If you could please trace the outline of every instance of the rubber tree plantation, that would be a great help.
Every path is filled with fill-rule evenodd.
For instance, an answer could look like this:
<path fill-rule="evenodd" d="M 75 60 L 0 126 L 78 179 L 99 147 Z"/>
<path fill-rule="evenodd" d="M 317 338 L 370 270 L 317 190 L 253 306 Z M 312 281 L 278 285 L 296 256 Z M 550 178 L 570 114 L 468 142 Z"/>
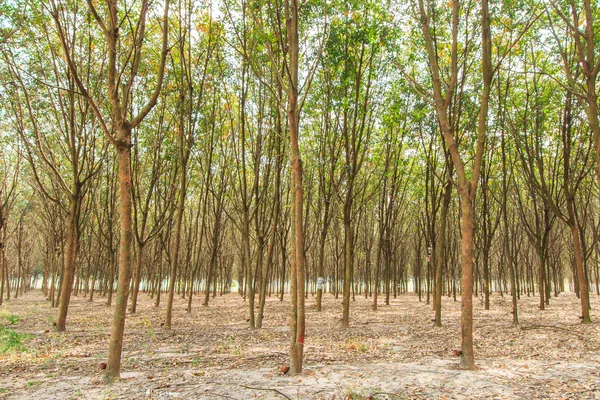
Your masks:
<path fill-rule="evenodd" d="M 0 398 L 168 398 L 213 399 L 596 398 L 600 395 L 600 329 L 595 312 L 600 306 L 600 5 L 594 0 L 549 1 L 423 0 L 393 2 L 376 0 L 7 0 L 0 3 L 0 362 Z"/>

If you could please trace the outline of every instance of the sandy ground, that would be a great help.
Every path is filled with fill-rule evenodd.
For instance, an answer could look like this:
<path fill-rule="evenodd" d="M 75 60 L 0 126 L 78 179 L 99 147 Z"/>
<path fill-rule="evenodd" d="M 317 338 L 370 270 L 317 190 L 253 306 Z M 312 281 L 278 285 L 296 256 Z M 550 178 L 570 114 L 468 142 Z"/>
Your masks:
<path fill-rule="evenodd" d="M 474 300 L 476 371 L 459 371 L 453 350 L 460 348 L 460 302 L 443 298 L 443 328 L 432 327 L 433 310 L 412 293 L 400 296 L 375 312 L 370 309 L 371 298 L 357 297 L 351 305 L 351 328 L 341 329 L 342 302 L 328 294 L 324 296 L 324 312 L 317 313 L 312 295 L 307 301 L 307 329 L 304 373 L 294 377 L 284 375 L 279 368 L 288 361 L 289 330 L 287 324 L 289 300 L 268 299 L 263 329 L 250 330 L 246 326 L 247 304 L 236 293 L 212 299 L 209 307 L 202 307 L 200 298 L 195 298 L 192 312 L 186 314 L 187 300 L 176 298 L 172 331 L 161 326 L 165 310 L 164 303 L 158 309 L 147 295 L 141 295 L 137 314 L 128 316 L 123 356 L 122 379 L 112 384 L 103 383 L 100 363 L 106 360 L 112 311 L 101 297 L 89 302 L 81 296 L 72 298 L 66 334 L 53 332 L 52 325 L 57 313 L 37 290 L 0 306 L 0 324 L 30 336 L 24 341 L 21 351 L 0 352 L 0 398 L 53 399 L 403 399 L 600 399 L 600 313 L 600 297 L 592 295 L 592 324 L 583 325 L 579 323 L 580 305 L 574 294 L 565 293 L 554 299 L 546 311 L 539 311 L 536 298 L 522 298 L 519 303 L 520 327 L 512 327 L 510 298 L 492 295 L 491 311 L 485 311 L 480 300 Z"/>

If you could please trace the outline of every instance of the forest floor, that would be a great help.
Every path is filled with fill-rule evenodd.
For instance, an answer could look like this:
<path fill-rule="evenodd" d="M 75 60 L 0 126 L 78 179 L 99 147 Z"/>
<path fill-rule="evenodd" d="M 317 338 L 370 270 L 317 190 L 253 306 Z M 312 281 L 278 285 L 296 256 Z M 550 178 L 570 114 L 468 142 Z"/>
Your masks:
<path fill-rule="evenodd" d="M 580 304 L 574 293 L 564 293 L 552 300 L 545 311 L 539 311 L 537 298 L 522 297 L 519 303 L 520 326 L 513 328 L 510 299 L 495 293 L 491 298 L 491 310 L 485 311 L 481 301 L 474 299 L 474 334 L 477 371 L 460 371 L 453 350 L 460 349 L 460 301 L 443 297 L 443 328 L 432 327 L 432 308 L 414 294 L 405 294 L 372 311 L 371 300 L 358 295 L 351 305 L 351 328 L 341 329 L 342 301 L 329 294 L 324 295 L 323 312 L 316 312 L 315 298 L 310 295 L 307 301 L 307 326 L 304 373 L 293 377 L 282 374 L 280 367 L 287 364 L 289 340 L 288 315 L 289 299 L 268 298 L 263 329 L 247 329 L 247 303 L 235 293 L 212 299 L 209 307 L 202 307 L 200 297 L 195 298 L 191 314 L 186 313 L 187 301 L 177 295 L 174 307 L 173 329 L 162 328 L 165 303 L 156 308 L 149 296 L 142 294 L 137 314 L 127 316 L 121 380 L 105 385 L 100 363 L 106 361 L 112 314 L 101 297 L 89 302 L 81 296 L 72 298 L 66 333 L 53 332 L 52 325 L 57 313 L 37 289 L 0 306 L 0 398 L 67 399 L 319 399 L 600 399 L 600 313 L 600 297 L 592 295 L 592 324 L 583 325 L 579 322 Z"/>

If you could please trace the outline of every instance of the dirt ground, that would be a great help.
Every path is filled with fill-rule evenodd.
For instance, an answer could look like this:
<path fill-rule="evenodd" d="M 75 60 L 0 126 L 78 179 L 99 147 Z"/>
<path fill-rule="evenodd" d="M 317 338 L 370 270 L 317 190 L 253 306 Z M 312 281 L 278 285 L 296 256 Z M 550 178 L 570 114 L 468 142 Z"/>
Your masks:
<path fill-rule="evenodd" d="M 66 334 L 53 332 L 52 323 L 57 315 L 39 291 L 34 291 L 0 306 L 0 325 L 26 336 L 19 350 L 12 349 L 0 354 L 0 398 L 71 399 L 379 399 L 600 399 L 600 313 L 600 297 L 592 295 L 592 324 L 583 325 L 579 323 L 580 305 L 574 294 L 567 292 L 552 300 L 546 311 L 538 310 L 536 298 L 521 298 L 519 305 L 520 327 L 512 327 L 510 298 L 492 295 L 490 311 L 484 311 L 482 302 L 475 300 L 474 322 L 477 371 L 457 371 L 458 358 L 452 352 L 460 347 L 460 301 L 443 298 L 443 328 L 432 327 L 433 310 L 412 293 L 400 296 L 375 312 L 370 309 L 371 300 L 359 296 L 351 305 L 351 328 L 341 329 L 342 302 L 327 293 L 324 297 L 324 312 L 317 313 L 312 295 L 307 301 L 307 330 L 305 350 L 305 370 L 302 375 L 293 377 L 282 374 L 280 367 L 288 362 L 288 299 L 268 298 L 263 329 L 250 330 L 246 326 L 247 305 L 236 293 L 212 299 L 209 307 L 202 307 L 200 297 L 195 299 L 191 314 L 186 313 L 187 301 L 177 296 L 174 308 L 173 330 L 162 328 L 165 305 L 156 308 L 149 296 L 141 295 L 137 315 L 128 315 L 123 356 L 122 379 L 112 384 L 104 384 L 99 364 L 106 360 L 112 312 L 101 297 L 89 302 L 81 296 L 72 298 Z"/>

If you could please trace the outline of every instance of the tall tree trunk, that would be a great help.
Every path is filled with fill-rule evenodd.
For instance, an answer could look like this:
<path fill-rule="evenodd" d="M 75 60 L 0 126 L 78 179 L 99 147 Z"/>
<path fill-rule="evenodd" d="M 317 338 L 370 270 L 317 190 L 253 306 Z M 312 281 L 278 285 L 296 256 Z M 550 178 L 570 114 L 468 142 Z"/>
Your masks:
<path fill-rule="evenodd" d="M 317 304 L 317 312 L 322 312 L 322 302 L 323 288 L 325 284 L 324 272 L 325 250 L 325 245 L 327 234 L 327 229 L 325 226 L 320 235 L 319 245 L 318 262 L 317 273 L 318 277 L 316 302 Z M 325 214 L 327 216 L 327 210 Z M 321 279 L 320 284 L 318 283 Z"/>
<path fill-rule="evenodd" d="M 461 217 L 462 231 L 462 266 L 461 289 L 461 350 L 462 348 L 460 367 L 464 369 L 474 370 L 475 366 L 474 362 L 473 339 L 473 313 L 472 309 L 473 289 L 473 237 L 474 233 L 473 218 L 473 201 L 470 196 L 461 194 L 462 199 L 461 209 L 462 213 Z"/>
<path fill-rule="evenodd" d="M 216 200 L 219 202 L 217 211 L 216 212 L 216 218 L 214 224 L 212 236 L 211 253 L 210 261 L 207 267 L 208 271 L 207 272 L 206 284 L 204 300 L 203 305 L 208 306 L 209 299 L 210 295 L 210 283 L 213 279 L 213 273 L 216 269 L 218 250 L 219 245 L 220 227 L 221 223 L 222 203 L 221 196 L 223 195 L 222 190 L 219 193 L 219 198 Z M 216 280 L 214 286 L 216 289 Z"/>
<path fill-rule="evenodd" d="M 299 146 L 299 125 L 300 111 L 298 101 L 299 38 L 298 17 L 298 0 L 288 0 L 285 4 L 287 45 L 289 50 L 287 67 L 288 73 L 288 102 L 287 111 L 290 139 L 290 163 L 292 175 L 291 200 L 291 226 L 292 230 L 291 253 L 291 303 L 290 312 L 291 322 L 290 367 L 292 375 L 302 373 L 305 333 L 305 302 L 304 291 L 305 259 L 303 213 L 303 179 L 302 164 Z"/>
<path fill-rule="evenodd" d="M 383 225 L 381 222 L 379 225 L 379 237 L 377 249 L 377 253 L 375 270 L 375 274 L 373 288 L 373 302 L 372 307 L 373 311 L 376 311 L 378 307 L 378 295 L 380 284 L 380 265 L 382 256 L 383 238 Z"/>
<path fill-rule="evenodd" d="M 574 204 L 574 199 L 570 198 L 567 198 L 567 205 L 569 212 L 569 220 L 568 224 L 571 231 L 574 249 L 575 267 L 579 290 L 579 296 L 582 308 L 582 323 L 591 323 L 590 313 L 589 312 L 590 308 L 589 295 L 589 286 L 584 267 L 584 259 L 580 237 L 580 233 L 575 219 Z"/>
<path fill-rule="evenodd" d="M 512 304 L 512 311 L 513 317 L 512 322 L 514 326 L 519 325 L 518 316 L 517 291 L 517 282 L 515 270 L 515 264 L 512 255 L 512 251 L 510 245 L 507 207 L 508 187 L 508 180 L 506 156 L 506 148 L 504 133 L 502 133 L 501 141 L 502 159 L 502 170 L 503 174 L 502 183 L 502 209 L 504 245 L 504 251 L 510 271 L 511 292 Z"/>
<path fill-rule="evenodd" d="M 185 208 L 185 200 L 187 189 L 187 155 L 183 155 L 182 160 L 180 182 L 180 190 L 175 225 L 175 231 L 173 236 L 171 262 L 170 267 L 170 281 L 167 307 L 164 326 L 167 329 L 171 329 L 172 321 L 172 313 L 179 258 L 183 216 Z M 187 146 L 184 142 L 184 136 L 182 136 L 180 142 L 180 146 Z M 182 153 L 187 151 L 182 149 Z"/>
<path fill-rule="evenodd" d="M 290 161 L 292 173 L 292 195 L 291 212 L 292 218 L 291 225 L 292 231 L 291 254 L 291 325 L 290 367 L 292 375 L 302 373 L 305 329 L 304 264 L 305 266 L 303 219 L 303 198 L 302 167 L 298 142 L 299 115 L 297 109 L 297 86 L 294 86 L 290 89 L 295 95 L 289 98 L 288 110 L 290 138 L 291 142 Z M 294 62 L 290 61 L 295 67 L 295 84 L 297 84 L 298 59 L 297 0 L 292 0 L 293 15 L 292 20 L 293 33 L 288 33 L 288 38 L 294 38 L 289 42 L 293 55 Z"/>
<path fill-rule="evenodd" d="M 5 282 L 8 279 L 7 266 L 5 254 L 5 244 L 6 236 L 5 238 L 6 230 L 4 224 L 3 226 L 4 221 L 2 213 L 2 204 L 0 204 L 0 307 L 3 303 L 3 301 L 5 286 Z"/>
<path fill-rule="evenodd" d="M 64 262 L 64 272 L 62 280 L 60 299 L 56 328 L 57 331 L 65 331 L 68 308 L 72 291 L 75 269 L 79 236 L 78 220 L 80 204 L 80 199 L 79 188 L 76 186 L 71 194 L 68 221 L 66 244 Z"/>
<path fill-rule="evenodd" d="M 254 306 L 255 300 L 255 282 L 251 260 L 250 241 L 250 225 L 247 207 L 245 207 L 243 218 L 243 224 L 242 241 L 246 270 L 246 275 L 245 279 L 246 283 L 246 292 L 248 299 L 248 308 L 249 314 L 248 318 L 249 326 L 252 330 L 256 327 Z"/>
<path fill-rule="evenodd" d="M 277 228 L 279 224 L 281 205 L 281 161 L 281 157 L 276 164 L 276 174 L 274 208 L 273 212 L 274 214 L 270 241 L 267 253 L 267 259 L 262 274 L 261 292 L 259 296 L 259 310 L 257 320 L 259 329 L 261 328 L 264 314 L 264 309 L 267 293 L 267 286 L 269 282 L 274 280 L 271 278 L 273 261 L 277 239 Z M 277 151 L 279 154 L 280 150 L 279 141 L 278 139 Z"/>
<path fill-rule="evenodd" d="M 127 123 L 121 127 L 117 150 L 118 155 L 119 177 L 120 219 L 120 237 L 118 282 L 111 336 L 109 345 L 106 377 L 109 381 L 120 376 L 121 359 L 126 313 L 131 277 L 132 247 L 133 242 L 131 185 L 132 185 L 131 166 L 131 129 Z M 114 265 L 110 265 L 111 270 Z"/>
<path fill-rule="evenodd" d="M 134 314 L 136 313 L 138 295 L 141 279 L 141 269 L 142 265 L 144 248 L 146 243 L 142 241 L 138 241 L 137 251 L 136 258 L 136 268 L 134 276 L 134 286 L 132 295 L 131 306 L 131 313 Z"/>
<path fill-rule="evenodd" d="M 437 235 L 439 239 L 436 247 L 435 262 L 436 263 L 434 303 L 435 309 L 435 319 L 434 326 L 442 327 L 441 316 L 442 286 L 442 272 L 444 248 L 446 235 L 447 215 L 450 204 L 452 185 L 452 181 L 449 179 L 446 184 L 443 195 L 443 200 L 440 218 L 440 222 L 439 231 Z"/>
<path fill-rule="evenodd" d="M 352 279 L 353 257 L 353 244 L 351 220 L 352 198 L 352 183 L 350 183 L 347 189 L 348 190 L 346 199 L 344 205 L 343 215 L 344 233 L 344 276 L 343 299 L 343 305 L 342 328 L 349 328 L 349 316 L 350 300 Z M 387 294 L 389 300 L 389 291 Z M 387 278 L 389 283 L 389 275 Z"/>

